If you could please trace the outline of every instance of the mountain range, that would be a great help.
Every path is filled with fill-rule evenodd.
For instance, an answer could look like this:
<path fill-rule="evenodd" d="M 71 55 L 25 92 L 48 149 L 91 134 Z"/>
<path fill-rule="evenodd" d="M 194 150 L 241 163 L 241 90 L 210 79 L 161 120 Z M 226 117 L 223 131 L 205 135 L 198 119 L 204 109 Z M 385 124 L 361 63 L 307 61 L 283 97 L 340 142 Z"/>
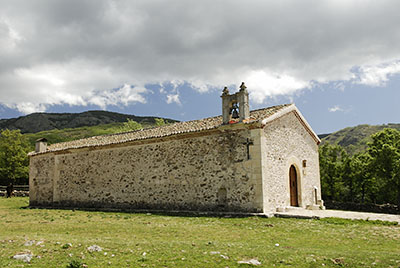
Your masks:
<path fill-rule="evenodd" d="M 105 111 L 98 111 L 88 111 L 80 113 L 35 113 L 16 118 L 6 119 L 0 119 L 0 129 L 8 129 L 12 130 L 19 129 L 23 133 L 33 133 L 57 129 L 75 128 L 108 124 L 125 122 L 129 119 L 137 122 L 143 125 L 151 125 L 155 124 L 155 117 L 151 116 L 138 116 Z M 163 118 L 166 123 L 178 122 L 175 120 Z"/>

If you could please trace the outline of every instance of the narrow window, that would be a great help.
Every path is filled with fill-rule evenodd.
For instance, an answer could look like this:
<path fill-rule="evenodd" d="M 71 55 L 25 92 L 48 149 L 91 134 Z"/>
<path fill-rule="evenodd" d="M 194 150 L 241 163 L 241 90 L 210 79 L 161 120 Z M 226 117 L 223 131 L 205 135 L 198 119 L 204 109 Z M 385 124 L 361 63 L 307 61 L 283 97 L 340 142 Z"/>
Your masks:
<path fill-rule="evenodd" d="M 302 164 L 303 162 L 303 167 L 304 169 L 307 165 L 307 160 L 303 160 Z"/>

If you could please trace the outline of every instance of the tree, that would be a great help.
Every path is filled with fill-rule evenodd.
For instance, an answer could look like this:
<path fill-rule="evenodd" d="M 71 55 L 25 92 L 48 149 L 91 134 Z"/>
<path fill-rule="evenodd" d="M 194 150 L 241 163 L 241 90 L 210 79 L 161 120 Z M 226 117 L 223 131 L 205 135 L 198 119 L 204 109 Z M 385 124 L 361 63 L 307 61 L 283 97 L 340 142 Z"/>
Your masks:
<path fill-rule="evenodd" d="M 327 143 L 321 146 L 319 150 L 320 160 L 320 168 L 321 182 L 322 194 L 324 199 L 333 200 L 338 200 L 337 198 L 342 190 L 341 170 L 342 166 L 341 159 L 344 153 L 344 149 L 338 145 L 331 145 Z"/>
<path fill-rule="evenodd" d="M 156 126 L 162 126 L 166 124 L 164 120 L 165 119 L 159 118 L 155 118 L 155 122 Z"/>
<path fill-rule="evenodd" d="M 353 157 L 349 156 L 344 149 L 341 152 L 341 166 L 339 167 L 340 173 L 340 180 L 344 187 L 344 196 L 343 196 L 341 201 L 347 201 L 354 202 L 355 197 L 356 193 L 356 188 L 354 175 L 353 171 L 352 166 Z"/>
<path fill-rule="evenodd" d="M 351 172 L 354 179 L 354 187 L 355 193 L 357 200 L 363 204 L 367 201 L 375 203 L 376 199 L 376 195 L 377 189 L 376 180 L 373 176 L 372 169 L 372 157 L 366 152 L 365 152 L 354 155 L 350 164 L 351 168 Z"/>
<path fill-rule="evenodd" d="M 398 207 L 400 207 L 400 131 L 387 128 L 371 136 L 372 138 L 372 142 L 368 144 L 368 153 L 371 155 L 374 174 L 380 184 L 378 196 L 379 196 L 378 202 L 382 202 L 397 203 Z"/>
<path fill-rule="evenodd" d="M 134 131 L 143 129 L 142 125 L 139 123 L 131 119 L 127 119 L 127 122 L 124 122 L 122 127 L 121 128 L 121 132 L 123 132 Z"/>
<path fill-rule="evenodd" d="M 368 148 L 366 151 L 350 156 L 338 145 L 325 144 L 320 147 L 320 166 L 321 182 L 323 198 L 327 200 L 359 202 L 364 203 L 388 203 L 397 204 L 400 208 L 400 131 L 393 129 L 385 129 L 371 136 L 372 142 L 368 143 Z"/>
<path fill-rule="evenodd" d="M 16 179 L 27 179 L 29 174 L 28 159 L 27 153 L 29 152 L 30 148 L 28 143 L 24 136 L 20 132 L 19 130 L 9 130 L 7 129 L 0 132 L 0 176 L 1 184 L 15 183 Z"/>

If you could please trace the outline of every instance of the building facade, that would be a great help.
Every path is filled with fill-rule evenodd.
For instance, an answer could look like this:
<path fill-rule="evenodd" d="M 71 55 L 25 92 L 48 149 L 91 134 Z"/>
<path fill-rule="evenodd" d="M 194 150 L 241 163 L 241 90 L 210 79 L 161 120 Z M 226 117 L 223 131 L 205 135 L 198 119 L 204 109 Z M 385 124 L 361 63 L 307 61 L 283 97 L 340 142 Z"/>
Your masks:
<path fill-rule="evenodd" d="M 294 104 L 281 105 L 248 112 L 248 93 L 243 83 L 239 92 L 231 95 L 226 88 L 222 95 L 222 116 L 184 122 L 131 132 L 101 136 L 47 146 L 45 140 L 39 140 L 35 152 L 30 153 L 30 206 L 37 207 L 121 208 L 126 209 L 218 211 L 271 213 L 290 207 L 318 209 L 324 205 L 321 199 L 318 153 L 319 139 L 302 116 Z"/>

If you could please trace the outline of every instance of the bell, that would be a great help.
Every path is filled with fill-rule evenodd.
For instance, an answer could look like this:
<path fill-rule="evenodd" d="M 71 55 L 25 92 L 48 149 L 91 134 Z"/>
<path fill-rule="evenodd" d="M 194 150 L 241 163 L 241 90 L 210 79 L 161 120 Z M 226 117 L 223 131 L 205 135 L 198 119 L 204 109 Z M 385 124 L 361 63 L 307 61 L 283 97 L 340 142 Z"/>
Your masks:
<path fill-rule="evenodd" d="M 232 118 L 234 119 L 238 119 L 239 117 L 239 115 L 237 109 L 238 109 L 237 105 L 233 105 L 232 110 Z"/>

